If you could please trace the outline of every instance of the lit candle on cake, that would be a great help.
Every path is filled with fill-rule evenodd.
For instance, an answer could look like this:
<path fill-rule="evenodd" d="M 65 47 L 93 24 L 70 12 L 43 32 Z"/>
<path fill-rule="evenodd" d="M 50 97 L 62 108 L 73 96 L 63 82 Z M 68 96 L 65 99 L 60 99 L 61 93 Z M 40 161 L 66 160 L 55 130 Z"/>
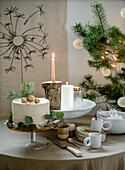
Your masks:
<path fill-rule="evenodd" d="M 51 56 L 52 64 L 52 82 L 55 82 L 55 53 L 52 53 L 52 58 Z"/>
<path fill-rule="evenodd" d="M 73 90 L 74 86 L 72 85 L 68 85 L 68 82 L 66 82 L 66 85 L 62 85 L 61 90 L 61 110 L 72 110 L 73 108 Z"/>

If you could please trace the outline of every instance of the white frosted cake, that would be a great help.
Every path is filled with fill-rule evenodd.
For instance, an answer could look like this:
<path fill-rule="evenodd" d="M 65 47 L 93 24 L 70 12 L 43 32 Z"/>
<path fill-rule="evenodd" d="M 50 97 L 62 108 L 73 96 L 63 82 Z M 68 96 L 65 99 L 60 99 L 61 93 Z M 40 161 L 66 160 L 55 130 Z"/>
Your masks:
<path fill-rule="evenodd" d="M 49 114 L 50 108 L 50 103 L 48 99 L 41 98 L 37 98 L 39 99 L 39 103 L 31 102 L 22 103 L 21 100 L 22 99 L 14 99 L 12 102 L 12 109 L 13 121 L 15 124 L 19 124 L 17 123 L 21 122 L 25 123 L 25 116 L 31 116 L 33 120 L 33 123 L 36 124 L 41 124 L 41 125 L 45 123 L 47 121 L 44 117 L 44 115 Z"/>

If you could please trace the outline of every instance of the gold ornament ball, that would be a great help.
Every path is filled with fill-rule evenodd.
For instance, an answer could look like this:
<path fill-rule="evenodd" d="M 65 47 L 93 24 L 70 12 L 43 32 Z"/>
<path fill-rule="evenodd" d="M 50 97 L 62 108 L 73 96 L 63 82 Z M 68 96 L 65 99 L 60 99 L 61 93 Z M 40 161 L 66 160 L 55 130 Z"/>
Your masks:
<path fill-rule="evenodd" d="M 32 95 L 30 95 L 27 100 L 29 101 L 27 102 L 34 102 L 35 101 L 35 97 Z"/>
<path fill-rule="evenodd" d="M 37 98 L 35 98 L 35 102 L 36 104 L 41 102 L 40 101 L 38 98 Z"/>
<path fill-rule="evenodd" d="M 23 97 L 22 96 L 21 101 L 22 103 L 26 103 L 27 102 L 27 98 Z"/>

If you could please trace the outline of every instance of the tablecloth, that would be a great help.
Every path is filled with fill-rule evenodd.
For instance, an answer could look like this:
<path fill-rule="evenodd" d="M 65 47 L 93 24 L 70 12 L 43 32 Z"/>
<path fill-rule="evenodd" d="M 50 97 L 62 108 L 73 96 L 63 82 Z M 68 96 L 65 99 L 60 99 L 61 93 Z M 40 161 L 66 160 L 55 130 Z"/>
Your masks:
<path fill-rule="evenodd" d="M 67 140 L 62 141 L 62 140 L 57 139 L 57 132 L 53 130 L 48 131 L 44 132 L 38 132 L 37 135 L 37 140 L 42 142 L 47 143 L 47 145 L 44 149 L 36 151 L 34 150 L 26 150 L 21 148 L 21 144 L 26 141 L 30 140 L 30 133 L 18 132 L 14 132 L 10 130 L 5 126 L 3 125 L 3 121 L 1 121 L 0 124 L 0 170 L 56 170 L 111 170 L 124 170 L 125 168 L 125 136 L 124 134 L 120 135 L 107 135 L 107 137 L 106 141 L 102 143 L 102 147 L 98 149 L 90 149 L 89 147 L 83 146 L 79 149 L 83 152 L 83 157 L 77 157 L 65 149 L 62 149 L 47 140 L 47 137 L 50 137 L 64 144 L 71 146 L 75 148 L 76 147 L 69 143 L 68 144 Z M 73 139 L 76 140 L 76 138 Z M 84 121 L 84 116 L 83 119 Z"/>

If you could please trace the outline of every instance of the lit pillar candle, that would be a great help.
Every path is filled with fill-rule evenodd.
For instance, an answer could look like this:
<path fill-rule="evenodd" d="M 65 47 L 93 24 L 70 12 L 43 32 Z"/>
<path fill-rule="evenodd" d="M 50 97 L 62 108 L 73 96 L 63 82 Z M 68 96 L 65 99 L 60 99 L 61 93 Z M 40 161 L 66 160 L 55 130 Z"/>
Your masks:
<path fill-rule="evenodd" d="M 52 53 L 52 58 L 51 56 L 52 64 L 52 82 L 55 82 L 55 55 L 56 54 Z"/>
<path fill-rule="evenodd" d="M 68 82 L 66 85 L 62 85 L 61 88 L 61 110 L 72 110 L 73 108 L 73 90 L 74 86 L 72 85 L 68 85 Z"/>

